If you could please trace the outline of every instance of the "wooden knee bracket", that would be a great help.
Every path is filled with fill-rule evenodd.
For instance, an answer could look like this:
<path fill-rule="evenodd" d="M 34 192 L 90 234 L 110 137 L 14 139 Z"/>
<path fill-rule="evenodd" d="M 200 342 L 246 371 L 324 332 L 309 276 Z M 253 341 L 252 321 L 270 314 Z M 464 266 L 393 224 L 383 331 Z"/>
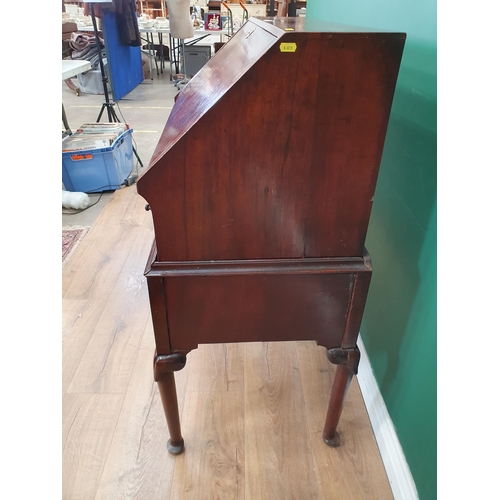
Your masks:
<path fill-rule="evenodd" d="M 334 348 L 327 350 L 327 355 L 328 359 L 332 364 L 341 365 L 347 365 L 350 371 L 353 375 L 357 375 L 360 358 L 360 352 L 357 346 L 353 348 L 348 349 L 344 348 Z"/>
<path fill-rule="evenodd" d="M 155 355 L 154 360 L 154 378 L 155 382 L 159 382 L 165 373 L 169 373 L 183 369 L 186 363 L 186 356 L 182 354 L 176 353 L 168 355 Z"/>

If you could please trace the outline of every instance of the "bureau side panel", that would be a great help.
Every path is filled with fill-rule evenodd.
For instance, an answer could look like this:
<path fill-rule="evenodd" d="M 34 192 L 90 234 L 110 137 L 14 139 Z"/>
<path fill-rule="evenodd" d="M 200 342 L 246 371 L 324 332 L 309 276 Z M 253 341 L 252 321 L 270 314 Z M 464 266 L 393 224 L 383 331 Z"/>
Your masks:
<path fill-rule="evenodd" d="M 362 255 L 402 47 L 400 35 L 373 33 L 287 33 L 255 61 L 247 70 L 199 119 L 138 184 L 139 193 L 145 196 L 153 211 L 159 261 L 163 261 L 346 257 Z M 185 102 L 185 106 L 206 106 L 205 100 L 223 83 L 214 68 L 212 73 L 205 72 L 207 96 Z M 222 60 L 230 67 L 239 65 L 238 52 L 227 50 L 234 45 L 232 39 L 219 53 L 232 59 Z M 182 114 L 179 110 L 177 123 L 169 121 L 169 134 L 182 129 Z M 182 91 L 174 109 L 183 102 L 190 90 L 191 83 Z M 284 51 L 281 42 L 297 48 L 292 52 Z M 257 30 L 246 40 L 247 46 L 257 35 Z M 222 64 L 220 56 L 213 60 Z"/>

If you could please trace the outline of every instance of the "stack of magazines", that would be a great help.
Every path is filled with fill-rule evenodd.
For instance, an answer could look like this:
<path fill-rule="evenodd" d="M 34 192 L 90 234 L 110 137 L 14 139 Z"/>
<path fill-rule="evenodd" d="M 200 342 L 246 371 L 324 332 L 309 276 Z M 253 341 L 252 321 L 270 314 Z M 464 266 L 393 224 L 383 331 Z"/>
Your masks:
<path fill-rule="evenodd" d="M 84 150 L 100 149 L 110 147 L 119 136 L 129 129 L 129 125 L 125 123 L 84 123 L 70 136 L 65 138 L 62 142 L 62 152 Z"/>

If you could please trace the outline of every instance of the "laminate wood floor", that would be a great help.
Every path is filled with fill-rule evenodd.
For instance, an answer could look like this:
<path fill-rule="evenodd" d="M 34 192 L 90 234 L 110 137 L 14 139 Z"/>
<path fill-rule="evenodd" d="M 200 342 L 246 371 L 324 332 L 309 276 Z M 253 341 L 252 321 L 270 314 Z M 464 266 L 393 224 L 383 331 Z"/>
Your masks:
<path fill-rule="evenodd" d="M 341 447 L 331 449 L 322 442 L 322 430 L 335 369 L 327 360 L 325 350 L 309 342 L 205 345 L 190 353 L 185 368 L 176 374 L 182 428 L 186 444 L 185 453 L 176 457 L 169 455 L 166 449 L 168 432 L 157 388 L 153 380 L 154 343 L 144 269 L 153 237 L 151 213 L 144 210 L 145 202 L 137 193 L 135 185 L 115 192 L 63 270 L 62 311 L 63 364 L 62 368 L 63 404 L 62 455 L 63 500 L 244 499 L 248 500 L 373 499 L 380 500 L 393 498 L 356 379 L 352 382 L 340 424 Z"/>

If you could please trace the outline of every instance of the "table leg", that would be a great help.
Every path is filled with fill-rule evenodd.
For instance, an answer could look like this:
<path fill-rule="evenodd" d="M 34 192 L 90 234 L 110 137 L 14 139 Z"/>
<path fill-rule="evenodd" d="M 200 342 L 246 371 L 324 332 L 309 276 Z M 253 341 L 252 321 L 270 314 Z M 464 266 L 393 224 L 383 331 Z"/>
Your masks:
<path fill-rule="evenodd" d="M 151 40 L 152 54 L 154 59 L 157 75 L 158 77 L 159 75 L 159 70 L 156 56 L 154 42 L 154 35 L 155 34 L 151 33 Z"/>
<path fill-rule="evenodd" d="M 169 63 L 170 67 L 170 81 L 174 80 L 173 79 L 174 73 L 174 69 L 176 74 L 178 72 L 176 68 L 177 60 L 177 56 L 175 40 L 169 32 L 169 41 L 170 59 Z"/>
<path fill-rule="evenodd" d="M 63 138 L 67 136 L 72 135 L 72 132 L 69 125 L 65 111 L 64 104 L 62 104 L 62 122 L 64 129 L 62 134 Z"/>
<path fill-rule="evenodd" d="M 186 360 L 186 356 L 178 354 L 154 356 L 154 378 L 158 385 L 159 391 L 169 430 L 170 438 L 167 444 L 167 450 L 174 455 L 180 454 L 184 449 L 184 441 L 182 437 L 181 431 L 177 397 L 174 374 L 173 372 L 181 369 L 185 366 Z"/>
<path fill-rule="evenodd" d="M 163 75 L 164 61 L 163 42 L 163 33 L 159 32 L 158 33 L 159 46 L 160 58 L 160 70 Z"/>
<path fill-rule="evenodd" d="M 68 88 L 72 91 L 78 96 L 80 96 L 80 89 L 73 83 L 71 79 L 67 79 L 65 80 L 64 80 Z"/>
<path fill-rule="evenodd" d="M 150 79 L 153 80 L 152 66 L 152 62 L 151 62 L 153 54 L 151 52 L 151 47 L 149 38 L 149 34 L 150 33 L 146 32 L 146 37 L 148 54 L 149 54 L 148 60 L 149 68 Z"/>
<path fill-rule="evenodd" d="M 356 346 L 354 349 L 331 349 L 327 351 L 327 355 L 330 362 L 337 365 L 332 391 L 325 424 L 323 435 L 324 442 L 332 447 L 336 447 L 340 445 L 340 440 L 337 429 L 344 403 L 353 375 L 357 374 L 360 356 L 359 350 Z"/>

